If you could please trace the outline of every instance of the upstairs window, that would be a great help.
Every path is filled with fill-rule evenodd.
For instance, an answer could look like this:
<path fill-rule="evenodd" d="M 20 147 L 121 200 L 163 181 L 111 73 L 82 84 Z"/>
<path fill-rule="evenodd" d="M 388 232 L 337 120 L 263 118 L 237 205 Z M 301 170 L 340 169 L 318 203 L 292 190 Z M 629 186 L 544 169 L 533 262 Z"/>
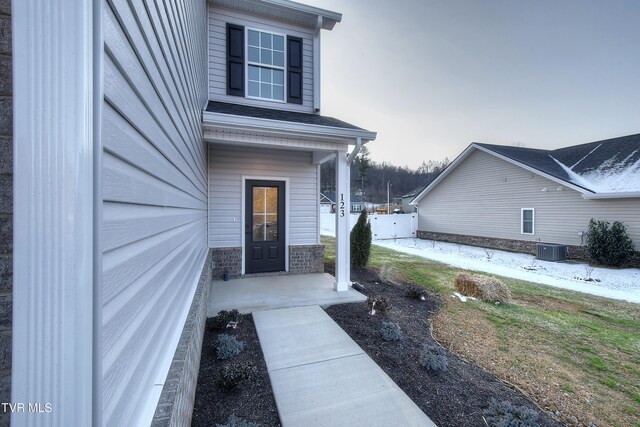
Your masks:
<path fill-rule="evenodd" d="M 258 98 L 281 101 L 284 102 L 285 88 L 285 37 L 281 35 L 249 29 L 247 31 L 247 70 L 248 96 Z"/>
<path fill-rule="evenodd" d="M 295 104 L 303 104 L 303 38 L 268 32 L 228 23 L 226 44 L 227 58 L 227 95 Z"/>
<path fill-rule="evenodd" d="M 533 208 L 522 208 L 521 211 L 521 234 L 529 234 L 534 235 L 534 221 L 535 217 L 534 213 L 535 213 Z"/>

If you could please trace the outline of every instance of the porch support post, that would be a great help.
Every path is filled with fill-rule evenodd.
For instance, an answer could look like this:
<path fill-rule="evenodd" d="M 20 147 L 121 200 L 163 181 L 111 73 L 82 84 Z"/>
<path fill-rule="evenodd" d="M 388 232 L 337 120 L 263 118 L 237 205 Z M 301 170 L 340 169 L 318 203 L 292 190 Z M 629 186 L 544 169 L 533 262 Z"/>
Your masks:
<path fill-rule="evenodd" d="M 336 165 L 335 169 L 336 173 L 336 217 L 335 264 L 335 291 L 347 291 L 350 284 L 350 177 L 350 172 L 347 160 L 347 153 L 343 152 L 336 152 Z"/>

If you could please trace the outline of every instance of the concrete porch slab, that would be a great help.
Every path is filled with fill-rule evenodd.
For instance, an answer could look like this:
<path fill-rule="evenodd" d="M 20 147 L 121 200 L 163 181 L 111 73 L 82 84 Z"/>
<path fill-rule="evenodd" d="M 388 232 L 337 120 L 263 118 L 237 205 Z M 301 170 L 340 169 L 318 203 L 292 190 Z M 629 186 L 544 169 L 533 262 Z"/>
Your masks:
<path fill-rule="evenodd" d="M 260 311 L 252 313 L 267 366 L 282 426 L 387 426 L 391 425 L 414 426 L 436 426 L 415 404 L 319 306 Z"/>
<path fill-rule="evenodd" d="M 249 313 L 259 310 L 265 310 L 315 305 L 325 307 L 337 304 L 366 301 L 366 297 L 358 292 L 350 288 L 345 292 L 335 292 L 334 287 L 334 277 L 325 273 L 304 274 L 254 277 L 212 282 L 209 296 L 208 317 L 214 316 L 221 310 L 237 309 L 242 313 Z"/>

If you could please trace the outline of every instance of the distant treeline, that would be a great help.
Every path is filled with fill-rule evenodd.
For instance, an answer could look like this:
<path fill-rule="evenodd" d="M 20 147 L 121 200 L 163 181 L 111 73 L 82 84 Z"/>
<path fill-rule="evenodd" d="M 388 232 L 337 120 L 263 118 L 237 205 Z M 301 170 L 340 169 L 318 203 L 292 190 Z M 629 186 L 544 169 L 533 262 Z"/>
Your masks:
<path fill-rule="evenodd" d="M 362 194 L 365 202 L 386 202 L 387 194 L 387 182 L 390 181 L 390 199 L 396 199 L 414 190 L 425 186 L 449 164 L 449 158 L 443 160 L 423 162 L 421 166 L 416 169 L 412 169 L 407 166 L 395 166 L 385 162 L 380 163 L 370 160 L 368 151 L 365 146 L 351 165 L 350 173 L 351 179 L 351 194 Z M 326 161 L 321 167 L 321 191 L 335 191 L 335 160 Z"/>

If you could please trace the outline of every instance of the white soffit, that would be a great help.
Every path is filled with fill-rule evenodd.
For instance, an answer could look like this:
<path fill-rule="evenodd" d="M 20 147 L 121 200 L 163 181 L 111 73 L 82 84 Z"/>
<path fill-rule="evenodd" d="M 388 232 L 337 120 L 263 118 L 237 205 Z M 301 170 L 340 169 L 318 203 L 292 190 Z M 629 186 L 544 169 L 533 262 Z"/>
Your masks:
<path fill-rule="evenodd" d="M 342 14 L 323 9 L 287 0 L 210 0 L 210 3 L 214 5 L 259 15 L 312 28 L 315 28 L 318 22 L 318 18 L 322 17 L 322 28 L 328 30 L 332 30 L 336 23 L 340 22 L 342 18 Z"/>

